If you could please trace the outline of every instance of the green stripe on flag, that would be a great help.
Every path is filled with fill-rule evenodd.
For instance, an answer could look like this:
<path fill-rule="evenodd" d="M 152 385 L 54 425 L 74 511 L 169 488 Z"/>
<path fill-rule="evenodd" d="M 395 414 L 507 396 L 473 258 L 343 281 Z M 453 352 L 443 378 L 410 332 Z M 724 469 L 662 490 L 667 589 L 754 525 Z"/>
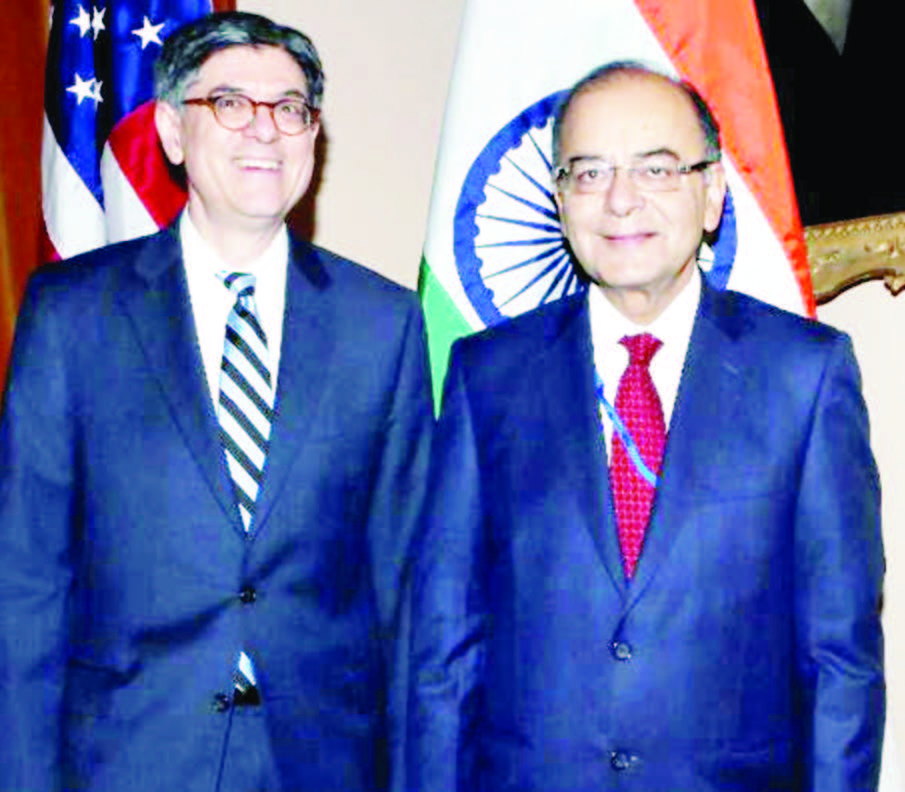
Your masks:
<path fill-rule="evenodd" d="M 419 275 L 418 290 L 425 316 L 435 408 L 439 413 L 444 381 L 451 345 L 457 338 L 471 333 L 472 329 L 431 270 L 425 258 L 422 257 Z"/>

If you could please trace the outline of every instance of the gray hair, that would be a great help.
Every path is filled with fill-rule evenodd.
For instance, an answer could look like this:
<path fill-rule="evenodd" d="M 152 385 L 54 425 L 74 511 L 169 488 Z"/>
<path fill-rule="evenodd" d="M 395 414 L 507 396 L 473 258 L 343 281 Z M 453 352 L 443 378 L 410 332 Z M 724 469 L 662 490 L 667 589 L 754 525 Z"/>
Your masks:
<path fill-rule="evenodd" d="M 621 76 L 630 75 L 651 75 L 661 78 L 682 91 L 692 103 L 705 141 L 705 156 L 708 160 L 719 161 L 721 149 L 719 125 L 704 99 L 691 83 L 673 77 L 638 61 L 623 60 L 609 63 L 595 69 L 576 83 L 557 107 L 554 118 L 553 134 L 553 160 L 555 168 L 560 165 L 562 124 L 573 101 L 578 95 Z"/>
<path fill-rule="evenodd" d="M 245 12 L 234 11 L 206 15 L 179 28 L 165 39 L 160 56 L 155 63 L 155 97 L 178 108 L 185 98 L 188 86 L 195 80 L 204 63 L 216 52 L 235 46 L 278 47 L 291 56 L 300 67 L 306 79 L 308 91 L 307 101 L 314 108 L 320 108 L 323 92 L 324 76 L 319 56 L 313 42 L 298 30 L 278 24 L 263 16 Z"/>

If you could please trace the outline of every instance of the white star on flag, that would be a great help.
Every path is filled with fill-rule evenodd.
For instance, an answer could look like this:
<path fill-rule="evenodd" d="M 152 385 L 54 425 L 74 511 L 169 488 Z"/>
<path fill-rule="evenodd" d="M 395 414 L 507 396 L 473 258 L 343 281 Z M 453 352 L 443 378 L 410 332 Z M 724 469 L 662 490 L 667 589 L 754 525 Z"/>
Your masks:
<path fill-rule="evenodd" d="M 84 81 L 77 72 L 75 75 L 75 84 L 66 88 L 66 91 L 73 93 L 77 96 L 77 104 L 81 105 L 82 101 L 89 98 L 99 101 L 99 89 L 97 97 L 95 94 L 95 78 L 90 78 Z"/>
<path fill-rule="evenodd" d="M 142 28 L 132 30 L 131 32 L 140 38 L 142 43 L 142 50 L 144 50 L 149 43 L 153 42 L 159 45 L 163 45 L 159 35 L 165 23 L 161 23 L 154 26 L 146 15 L 143 20 L 143 24 Z"/>
<path fill-rule="evenodd" d="M 43 207 L 47 258 L 68 258 L 108 243 L 146 235 L 173 222 L 185 205 L 184 187 L 173 178 L 158 141 L 153 120 L 153 63 L 170 30 L 211 12 L 211 0 L 45 0 L 54 6 L 51 22 L 54 32 L 48 38 L 42 168 L 44 191 Z M 0 8 L 15 4 L 14 0 L 0 0 Z"/>
<path fill-rule="evenodd" d="M 104 16 L 107 8 L 98 9 L 95 5 L 92 9 L 91 27 L 93 31 L 95 42 L 100 32 L 106 29 L 104 22 Z"/>
<path fill-rule="evenodd" d="M 80 33 L 80 37 L 84 37 L 91 27 L 91 20 L 88 13 L 83 6 L 79 5 L 79 13 L 77 17 L 70 20 L 70 24 L 76 25 L 79 29 Z"/>

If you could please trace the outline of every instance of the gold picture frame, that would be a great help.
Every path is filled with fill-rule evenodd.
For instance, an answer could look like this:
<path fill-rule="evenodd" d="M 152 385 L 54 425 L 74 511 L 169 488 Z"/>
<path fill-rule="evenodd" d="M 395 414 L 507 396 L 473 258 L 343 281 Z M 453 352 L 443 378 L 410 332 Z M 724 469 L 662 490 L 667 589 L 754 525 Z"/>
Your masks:
<path fill-rule="evenodd" d="M 845 290 L 865 281 L 881 279 L 892 294 L 896 295 L 905 290 L 905 213 L 888 214 L 810 226 L 804 229 L 815 297 L 818 304 L 826 303 Z"/>

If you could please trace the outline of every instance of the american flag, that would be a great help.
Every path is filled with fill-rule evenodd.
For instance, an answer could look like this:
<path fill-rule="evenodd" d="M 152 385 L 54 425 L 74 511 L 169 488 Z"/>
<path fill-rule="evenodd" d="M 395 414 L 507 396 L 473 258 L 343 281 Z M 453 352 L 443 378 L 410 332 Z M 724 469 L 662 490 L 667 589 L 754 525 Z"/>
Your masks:
<path fill-rule="evenodd" d="M 43 215 L 49 244 L 48 258 L 65 258 L 108 243 L 151 233 L 172 221 L 185 203 L 185 190 L 172 179 L 158 142 L 153 122 L 153 63 L 166 36 L 183 23 L 211 11 L 211 0 L 64 0 L 56 0 L 52 9 L 45 84 L 45 114 L 42 154 Z"/>

